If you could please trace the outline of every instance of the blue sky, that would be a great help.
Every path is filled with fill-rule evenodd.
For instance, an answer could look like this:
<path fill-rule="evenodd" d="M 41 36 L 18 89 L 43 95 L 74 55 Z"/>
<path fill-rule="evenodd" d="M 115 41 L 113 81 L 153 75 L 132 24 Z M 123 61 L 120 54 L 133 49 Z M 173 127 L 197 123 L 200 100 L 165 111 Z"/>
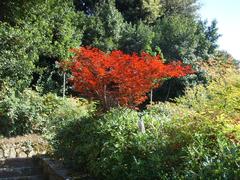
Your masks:
<path fill-rule="evenodd" d="M 240 0 L 199 0 L 202 5 L 200 12 L 200 16 L 204 19 L 208 19 L 210 21 L 214 19 L 216 19 L 218 23 L 219 32 L 222 36 L 219 40 L 218 42 L 220 46 L 220 50 L 221 49 L 228 51 L 234 58 L 240 60 Z"/>

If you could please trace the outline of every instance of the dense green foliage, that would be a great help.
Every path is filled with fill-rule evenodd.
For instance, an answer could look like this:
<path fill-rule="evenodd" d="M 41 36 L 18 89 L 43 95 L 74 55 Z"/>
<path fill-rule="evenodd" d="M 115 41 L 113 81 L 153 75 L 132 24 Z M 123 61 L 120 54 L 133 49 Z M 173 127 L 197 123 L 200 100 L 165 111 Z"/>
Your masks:
<path fill-rule="evenodd" d="M 198 18 L 197 13 L 200 3 L 196 0 L 173 0 L 169 1 L 161 0 L 130 0 L 132 1 L 106 0 L 103 1 L 95 0 L 88 1 L 84 0 L 41 0 L 37 1 L 31 0 L 4 0 L 0 2 L 0 45 L 1 49 L 0 58 L 0 74 L 1 84 L 5 83 L 19 91 L 21 91 L 28 87 L 41 89 L 43 93 L 53 92 L 59 95 L 62 94 L 63 84 L 63 73 L 57 63 L 70 57 L 69 49 L 81 46 L 91 46 L 99 48 L 106 52 L 113 50 L 120 49 L 127 53 L 147 51 L 153 54 L 162 53 L 166 61 L 177 60 L 181 60 L 185 63 L 195 65 L 195 61 L 201 61 L 215 54 L 215 51 L 217 47 L 216 42 L 219 36 L 215 20 L 210 26 L 204 21 Z M 181 94 L 186 84 L 192 84 L 202 82 L 202 74 L 197 74 L 197 76 L 180 80 L 167 81 L 161 90 L 163 92 L 168 92 L 167 99 Z M 67 85 L 67 93 L 70 95 L 71 91 Z M 172 90 L 172 82 L 177 90 Z M 155 99 L 164 99 L 157 95 Z"/>
<path fill-rule="evenodd" d="M 31 133 L 39 133 L 46 137 L 53 147 L 55 154 L 77 170 L 83 171 L 101 179 L 239 179 L 240 175 L 240 118 L 240 79 L 239 72 L 232 67 L 233 60 L 229 54 L 218 50 L 217 42 L 219 35 L 216 21 L 209 23 L 199 18 L 197 11 L 200 7 L 199 0 L 26 0 L 0 0 L 0 136 L 13 136 Z M 71 89 L 68 83 L 63 84 L 63 74 L 66 73 L 66 78 L 70 77 L 69 72 L 62 69 L 61 62 L 71 57 L 70 49 L 80 46 L 94 46 L 107 53 L 113 50 L 121 50 L 129 54 L 146 51 L 153 55 L 161 54 L 165 61 L 179 60 L 192 65 L 197 73 L 178 79 L 169 79 L 157 90 L 153 92 L 154 99 L 165 101 L 185 93 L 185 95 L 169 102 L 161 102 L 149 105 L 144 111 L 140 112 L 122 107 L 103 113 L 101 107 L 96 111 L 95 102 L 88 102 Z M 144 122 L 146 132 L 139 130 L 140 120 Z M 66 85 L 66 97 L 61 97 L 64 85 Z"/>
<path fill-rule="evenodd" d="M 240 140 L 239 108 L 240 76 L 232 72 L 228 72 L 219 79 L 214 78 L 208 86 L 199 85 L 192 89 L 187 90 L 186 95 L 178 99 L 176 104 L 172 103 L 161 103 L 151 106 L 144 112 L 140 114 L 135 111 L 127 109 L 113 109 L 104 115 L 98 117 L 82 118 L 77 121 L 66 124 L 57 133 L 54 139 L 55 146 L 57 154 L 78 169 L 83 169 L 88 172 L 97 177 L 105 179 L 145 179 L 172 178 L 225 178 L 232 179 L 240 177 L 240 171 L 238 167 L 240 162 L 239 140 Z M 142 133 L 138 126 L 140 118 L 144 121 L 146 132 Z M 64 153 L 68 149 L 71 153 Z"/>
<path fill-rule="evenodd" d="M 86 30 L 84 31 L 83 44 L 85 46 L 90 46 L 97 47 L 105 51 L 109 51 L 111 50 L 118 49 L 118 42 L 121 36 L 121 33 L 125 26 L 124 20 L 120 12 L 118 11 L 117 11 L 116 7 L 111 4 L 105 3 L 103 3 L 96 8 L 96 15 L 91 17 L 86 18 Z"/>
<path fill-rule="evenodd" d="M 10 89 L 6 89 L 5 93 L 1 95 L 0 106 L 0 134 L 7 136 L 21 135 L 31 133 L 36 133 L 45 134 L 51 137 L 54 129 L 58 127 L 57 125 L 80 118 L 81 116 L 85 116 L 95 110 L 93 102 L 92 104 L 83 99 L 66 98 L 62 98 L 50 93 L 46 94 L 43 96 L 36 92 L 31 90 L 25 90 L 21 93 L 16 93 Z M 49 133 L 49 128 L 51 130 Z"/>
<path fill-rule="evenodd" d="M 196 11 L 199 7 L 199 4 L 198 0 L 143 0 L 74 0 L 75 5 L 77 10 L 81 10 L 90 15 L 95 13 L 96 8 L 102 3 L 107 3 L 115 5 L 119 12 L 123 15 L 124 19 L 128 22 L 136 23 L 140 21 L 144 21 L 144 22 L 149 24 L 153 23 L 157 20 L 156 19 L 168 16 L 179 14 L 186 16 L 194 16 L 196 15 Z"/>
<path fill-rule="evenodd" d="M 139 53 L 143 51 L 146 51 L 151 50 L 151 47 L 154 36 L 154 32 L 146 25 L 141 22 L 140 23 L 136 25 L 132 25 L 130 24 L 122 31 L 121 36 L 119 43 L 119 49 L 126 53 L 130 53 L 134 52 Z"/>
<path fill-rule="evenodd" d="M 2 13 L 6 12 L 8 14 L 2 16 L 7 18 L 2 19 L 5 22 L 0 22 L 1 26 L 0 30 L 1 46 L 1 64 L 4 74 L 1 75 L 1 81 L 8 81 L 18 89 L 18 84 L 23 89 L 27 87 L 31 84 L 31 86 L 43 86 L 45 92 L 54 91 L 59 92 L 62 85 L 58 83 L 61 78 L 60 78 L 55 67 L 55 61 L 59 61 L 68 57 L 71 54 L 68 52 L 69 48 L 77 47 L 81 44 L 82 30 L 83 25 L 81 23 L 81 19 L 85 19 L 83 13 L 76 13 L 70 3 L 62 2 L 53 0 L 48 3 L 44 1 L 28 1 L 27 3 L 15 0 L 17 1 L 2 2 L 5 6 L 0 8 L 6 8 Z"/>
<path fill-rule="evenodd" d="M 0 23 L 0 49 L 1 47 L 0 56 L 0 82 L 2 86 L 4 82 L 10 86 L 15 88 L 22 89 L 29 86 L 32 79 L 31 75 L 35 69 L 35 65 L 34 64 L 37 60 L 37 53 L 35 49 L 32 49 L 33 42 L 33 38 L 35 38 L 34 41 L 38 41 L 38 35 L 36 35 L 35 29 L 25 29 L 23 30 L 17 27 L 16 28 L 12 27 L 5 23 Z"/>

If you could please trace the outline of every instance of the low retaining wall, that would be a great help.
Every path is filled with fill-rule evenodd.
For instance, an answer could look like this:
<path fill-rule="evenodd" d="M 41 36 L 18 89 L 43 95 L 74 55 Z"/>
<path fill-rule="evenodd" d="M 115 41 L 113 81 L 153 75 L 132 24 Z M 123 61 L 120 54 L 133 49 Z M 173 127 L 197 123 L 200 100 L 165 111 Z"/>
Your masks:
<path fill-rule="evenodd" d="M 37 135 L 28 135 L 24 136 L 20 136 L 12 138 L 6 138 L 0 139 L 0 160 L 3 160 L 9 158 L 20 158 L 31 157 L 35 155 L 41 154 L 45 154 L 49 149 L 49 147 L 48 143 L 44 139 Z"/>

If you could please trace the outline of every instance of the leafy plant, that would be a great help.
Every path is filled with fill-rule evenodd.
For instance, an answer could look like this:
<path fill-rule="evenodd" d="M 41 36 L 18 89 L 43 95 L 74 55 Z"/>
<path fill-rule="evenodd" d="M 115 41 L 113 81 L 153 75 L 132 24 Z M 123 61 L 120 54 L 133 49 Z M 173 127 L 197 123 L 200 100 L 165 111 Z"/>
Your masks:
<path fill-rule="evenodd" d="M 85 116 L 95 110 L 93 103 L 89 103 L 85 100 L 81 99 L 67 98 L 62 98 L 50 93 L 43 96 L 36 92 L 31 90 L 25 90 L 21 93 L 8 89 L 9 92 L 5 93 L 1 98 L 0 105 L 0 124 L 1 134 L 7 136 L 24 135 L 22 134 L 35 133 L 44 134 L 50 138 L 54 133 L 54 129 L 58 127 L 56 124 L 60 125 L 62 123 L 80 118 L 81 116 Z M 51 131 L 48 130 L 51 129 Z"/>
<path fill-rule="evenodd" d="M 124 108 L 112 109 L 105 114 L 88 118 L 82 118 L 77 121 L 66 123 L 57 132 L 53 139 L 55 151 L 60 158 L 62 158 L 78 170 L 83 169 L 92 175 L 102 179 L 157 179 L 162 178 L 167 179 L 171 178 L 176 179 L 209 178 L 222 178 L 235 179 L 240 177 L 239 164 L 240 164 L 239 153 L 240 132 L 239 115 L 239 81 L 239 76 L 234 70 L 228 69 L 221 78 L 214 78 L 208 86 L 199 85 L 192 89 L 187 90 L 186 95 L 176 100 L 176 103 L 159 103 L 150 105 L 146 111 L 139 113 L 133 110 Z M 139 121 L 143 121 L 145 132 L 140 129 L 139 125 Z M 71 155 L 64 153 L 66 150 L 70 150 Z"/>
<path fill-rule="evenodd" d="M 77 170 L 84 170 L 92 175 L 102 179 L 140 179 L 148 177 L 149 179 L 153 179 L 162 177 L 166 178 L 171 176 L 174 167 L 178 169 L 182 160 L 181 156 L 182 152 L 179 143 L 172 138 L 178 133 L 176 132 L 171 134 L 163 133 L 168 123 L 164 125 L 159 121 L 146 114 L 143 117 L 146 129 L 146 133 L 141 132 L 138 125 L 140 117 L 136 111 L 124 108 L 112 109 L 104 115 L 98 117 L 82 118 L 78 121 L 73 122 L 66 124 L 57 133 L 54 139 L 54 145 L 56 154 L 70 164 Z M 65 153 L 67 149 L 69 153 Z"/>

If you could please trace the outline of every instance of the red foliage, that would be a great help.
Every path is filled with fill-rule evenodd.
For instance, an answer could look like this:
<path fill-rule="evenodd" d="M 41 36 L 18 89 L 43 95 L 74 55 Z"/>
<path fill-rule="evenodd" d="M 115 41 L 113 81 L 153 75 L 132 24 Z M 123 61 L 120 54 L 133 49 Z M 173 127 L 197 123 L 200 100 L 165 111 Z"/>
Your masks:
<path fill-rule="evenodd" d="M 112 106 L 121 105 L 134 106 L 139 104 L 146 100 L 147 96 L 145 95 L 152 89 L 158 87 L 164 78 L 184 76 L 192 72 L 191 67 L 189 66 L 183 66 L 181 62 L 175 62 L 171 64 L 164 64 L 160 56 L 152 56 L 146 53 L 142 53 L 139 57 L 137 54 L 129 55 L 119 51 L 113 51 L 107 54 L 95 48 L 86 48 L 82 47 L 82 48 L 70 50 L 76 55 L 72 59 L 72 61 L 69 65 L 72 75 L 71 82 L 73 83 L 74 89 L 85 96 L 100 100 L 106 109 Z"/>

